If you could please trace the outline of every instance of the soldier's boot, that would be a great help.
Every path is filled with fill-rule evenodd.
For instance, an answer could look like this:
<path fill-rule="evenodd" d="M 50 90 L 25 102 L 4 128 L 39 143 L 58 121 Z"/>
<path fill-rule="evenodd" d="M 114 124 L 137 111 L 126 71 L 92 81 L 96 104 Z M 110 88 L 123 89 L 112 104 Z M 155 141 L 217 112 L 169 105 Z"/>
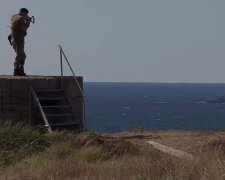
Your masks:
<path fill-rule="evenodd" d="M 20 72 L 19 69 L 14 69 L 14 71 L 13 75 L 16 76 L 20 76 Z"/>
<path fill-rule="evenodd" d="M 26 73 L 24 73 L 24 67 L 22 66 L 20 66 L 18 70 L 19 70 L 19 76 L 26 76 Z"/>

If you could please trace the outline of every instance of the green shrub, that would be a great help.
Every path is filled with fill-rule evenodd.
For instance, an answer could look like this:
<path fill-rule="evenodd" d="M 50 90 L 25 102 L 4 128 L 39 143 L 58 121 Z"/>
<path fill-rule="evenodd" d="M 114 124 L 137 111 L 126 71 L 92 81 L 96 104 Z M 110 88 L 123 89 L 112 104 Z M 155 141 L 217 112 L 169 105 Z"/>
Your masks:
<path fill-rule="evenodd" d="M 48 140 L 45 136 L 45 135 L 41 133 L 36 130 L 26 127 L 21 124 L 15 124 L 13 125 L 9 123 L 6 123 L 0 126 L 0 165 L 9 165 L 19 160 L 24 158 L 25 156 L 45 150 L 50 144 Z"/>

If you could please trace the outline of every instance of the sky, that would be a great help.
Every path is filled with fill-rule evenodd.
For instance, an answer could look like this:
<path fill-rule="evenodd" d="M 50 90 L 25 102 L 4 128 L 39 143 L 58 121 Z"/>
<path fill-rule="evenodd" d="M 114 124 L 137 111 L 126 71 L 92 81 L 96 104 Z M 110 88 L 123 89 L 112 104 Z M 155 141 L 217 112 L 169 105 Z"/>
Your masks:
<path fill-rule="evenodd" d="M 225 83 L 225 23 L 224 19 L 225 15 L 225 0 L 64 0 L 19 0 L 15 1 L 5 0 L 0 0 L 0 74 L 12 74 L 15 54 L 7 41 L 7 37 L 10 32 L 10 16 L 18 12 L 21 7 L 25 7 L 30 11 L 29 16 L 33 15 L 36 19 L 36 23 L 30 26 L 26 40 L 25 50 L 27 55 L 25 70 L 28 75 L 60 75 L 59 50 L 58 45 L 61 44 L 76 74 L 84 77 L 84 81 L 89 82 L 156 82 L 207 83 Z M 64 62 L 64 69 L 66 76 L 71 74 L 67 66 Z"/>

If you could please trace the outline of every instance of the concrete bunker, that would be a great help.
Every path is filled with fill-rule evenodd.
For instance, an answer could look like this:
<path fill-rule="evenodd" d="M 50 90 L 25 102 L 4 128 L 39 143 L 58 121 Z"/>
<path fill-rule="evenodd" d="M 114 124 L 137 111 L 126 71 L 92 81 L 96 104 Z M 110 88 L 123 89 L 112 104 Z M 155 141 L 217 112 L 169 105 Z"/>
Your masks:
<path fill-rule="evenodd" d="M 10 121 L 14 123 L 19 122 L 33 126 L 44 126 L 50 131 L 57 129 L 65 129 L 76 130 L 81 131 L 85 129 L 85 114 L 84 116 L 85 108 L 85 100 L 79 88 L 83 89 L 83 77 L 76 77 L 77 83 L 74 79 L 74 76 L 26 76 L 22 77 L 16 76 L 8 76 L 2 75 L 0 78 L 0 122 Z M 62 79 L 63 81 L 63 88 L 62 85 Z"/>

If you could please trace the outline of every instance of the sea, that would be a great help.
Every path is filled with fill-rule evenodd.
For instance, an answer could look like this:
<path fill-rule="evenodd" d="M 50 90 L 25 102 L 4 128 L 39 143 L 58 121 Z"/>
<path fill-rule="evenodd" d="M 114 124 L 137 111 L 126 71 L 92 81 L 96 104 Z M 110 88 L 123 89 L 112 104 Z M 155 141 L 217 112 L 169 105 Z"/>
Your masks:
<path fill-rule="evenodd" d="M 155 130 L 193 130 L 216 131 L 225 129 L 225 84 L 213 83 L 209 84 L 199 83 L 137 83 L 95 82 L 85 82 L 84 87 L 88 102 L 86 105 L 86 125 L 89 130 L 104 132 L 120 132 L 138 129 Z"/>

